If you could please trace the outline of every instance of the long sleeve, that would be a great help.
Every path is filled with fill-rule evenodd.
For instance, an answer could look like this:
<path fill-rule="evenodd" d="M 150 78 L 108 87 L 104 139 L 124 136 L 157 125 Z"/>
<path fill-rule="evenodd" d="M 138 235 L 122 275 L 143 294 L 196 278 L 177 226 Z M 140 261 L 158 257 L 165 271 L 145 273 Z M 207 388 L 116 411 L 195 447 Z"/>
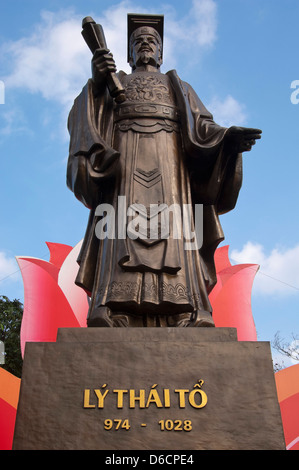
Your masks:
<path fill-rule="evenodd" d="M 190 85 L 180 79 L 174 70 L 169 75 L 176 93 L 182 121 L 182 136 L 186 157 L 186 164 L 189 170 L 193 204 L 203 204 L 203 243 L 200 252 L 202 258 L 208 292 L 212 289 L 217 280 L 214 259 L 214 254 L 218 244 L 225 238 L 218 216 L 233 209 L 236 203 L 242 182 L 242 154 L 234 154 L 228 153 L 225 143 L 225 137 L 227 129 L 215 123 L 212 114 L 207 110 Z"/>
<path fill-rule="evenodd" d="M 191 184 L 194 198 L 194 202 L 209 205 L 214 205 L 216 213 L 221 213 L 226 212 L 234 208 L 242 182 L 242 154 L 228 154 L 225 144 L 225 136 L 228 129 L 221 126 L 214 122 L 212 114 L 207 110 L 190 85 L 180 80 L 175 71 L 170 71 L 169 75 L 173 84 L 181 113 L 182 125 L 182 135 L 186 156 L 186 163 L 189 167 Z"/>
<path fill-rule="evenodd" d="M 90 79 L 79 96 L 76 98 L 68 120 L 68 127 L 70 135 L 70 140 L 69 155 L 67 169 L 67 186 L 73 191 L 75 195 L 83 204 L 89 208 L 94 208 L 99 204 L 101 194 L 104 190 L 101 186 L 113 171 L 113 165 L 118 157 L 118 153 L 110 147 L 110 134 L 109 132 L 112 113 L 107 112 L 110 105 L 109 100 L 106 100 L 106 96 L 95 98 L 93 91 L 93 85 Z M 105 107 L 105 114 L 103 110 Z"/>

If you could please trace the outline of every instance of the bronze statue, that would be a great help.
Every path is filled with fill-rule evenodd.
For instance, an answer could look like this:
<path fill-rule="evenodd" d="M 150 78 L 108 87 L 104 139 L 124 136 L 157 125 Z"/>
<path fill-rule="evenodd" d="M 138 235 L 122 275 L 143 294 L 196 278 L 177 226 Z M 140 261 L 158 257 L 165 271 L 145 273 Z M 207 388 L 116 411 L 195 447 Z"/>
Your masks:
<path fill-rule="evenodd" d="M 115 61 L 101 39 L 93 45 L 92 76 L 75 101 L 69 117 L 70 149 L 67 173 L 67 184 L 81 202 L 91 210 L 86 233 L 78 260 L 79 268 L 76 283 L 84 289 L 91 298 L 87 326 L 113 327 L 190 326 L 214 327 L 208 295 L 216 283 L 214 256 L 215 249 L 224 238 L 218 215 L 234 209 L 242 181 L 242 152 L 249 151 L 261 134 L 261 130 L 239 127 L 225 128 L 217 125 L 190 85 L 182 81 L 174 70 L 161 74 L 163 39 L 163 16 L 139 15 L 128 15 L 128 60 L 133 73 L 116 72 Z M 194 249 L 187 249 L 181 225 L 184 209 L 178 215 L 169 210 L 171 223 L 164 234 L 161 218 L 164 208 L 192 208 L 188 213 L 191 231 L 195 230 L 196 207 L 202 207 L 202 242 Z M 144 223 L 150 223 L 152 218 L 159 221 L 153 232 L 144 229 Z M 110 229 L 108 213 L 115 216 Z M 91 27 L 94 23 L 89 18 L 84 24 Z M 114 85 L 119 91 L 112 96 L 111 89 Z"/>

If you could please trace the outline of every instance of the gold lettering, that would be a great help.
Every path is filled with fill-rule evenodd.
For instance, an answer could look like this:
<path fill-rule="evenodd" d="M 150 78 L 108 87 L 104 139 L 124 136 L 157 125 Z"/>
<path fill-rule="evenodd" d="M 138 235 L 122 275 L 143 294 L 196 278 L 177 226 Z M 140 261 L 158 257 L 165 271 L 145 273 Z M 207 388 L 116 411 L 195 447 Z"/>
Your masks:
<path fill-rule="evenodd" d="M 146 404 L 146 408 L 148 408 L 151 403 L 154 403 L 158 408 L 162 408 L 163 406 L 157 391 L 155 388 L 158 385 L 156 384 L 152 386 L 152 390 L 149 393 L 148 399 Z"/>
<path fill-rule="evenodd" d="M 185 408 L 185 394 L 189 392 L 189 390 L 185 389 L 176 389 L 175 392 L 179 394 L 179 407 L 181 408 Z"/>
<path fill-rule="evenodd" d="M 192 390 L 189 395 L 189 402 L 192 407 L 199 409 L 199 408 L 203 408 L 207 403 L 207 397 L 206 393 L 203 390 L 197 389 L 193 390 Z M 197 404 L 195 401 L 195 394 L 198 393 L 201 395 L 200 404 Z"/>
<path fill-rule="evenodd" d="M 124 395 L 129 393 L 129 409 L 135 409 L 136 407 L 143 408 L 147 408 L 152 404 L 156 405 L 157 408 L 170 408 L 171 404 L 170 389 L 166 388 L 162 389 L 160 394 L 157 389 L 158 384 L 153 384 L 146 398 L 146 389 L 141 389 L 137 390 L 133 389 L 114 389 L 111 391 L 117 395 L 116 404 L 118 409 L 122 409 L 124 406 Z M 199 378 L 192 390 L 186 389 L 175 389 L 174 392 L 178 394 L 178 403 L 180 408 L 185 408 L 187 399 L 185 394 L 188 394 L 188 403 L 194 408 L 199 409 L 206 406 L 208 399 L 207 395 L 201 388 L 205 381 Z M 97 404 L 91 403 L 91 389 L 84 389 L 83 403 L 83 407 L 87 409 L 104 408 L 104 403 L 108 393 L 107 384 L 103 384 L 101 389 L 93 389 L 94 392 L 97 398 Z"/>
<path fill-rule="evenodd" d="M 112 393 L 117 393 L 117 408 L 123 408 L 123 399 L 124 393 L 126 393 L 129 391 L 127 390 L 116 389 L 112 391 L 114 392 Z"/>
<path fill-rule="evenodd" d="M 91 405 L 90 402 L 90 389 L 85 389 L 84 392 L 84 402 L 83 407 L 86 408 L 95 408 L 95 405 Z"/>
<path fill-rule="evenodd" d="M 130 389 L 129 394 L 129 407 L 131 408 L 135 408 L 135 402 L 138 401 L 139 401 L 139 408 L 145 408 L 145 390 L 143 389 L 140 390 L 140 394 L 139 396 L 135 396 L 135 391 L 134 389 Z"/>
<path fill-rule="evenodd" d="M 164 407 L 166 408 L 170 408 L 170 394 L 169 389 L 164 389 Z"/>
<path fill-rule="evenodd" d="M 98 399 L 98 408 L 103 408 L 104 406 L 104 400 L 109 390 L 106 390 L 103 395 L 100 389 L 94 389 L 94 391 Z"/>

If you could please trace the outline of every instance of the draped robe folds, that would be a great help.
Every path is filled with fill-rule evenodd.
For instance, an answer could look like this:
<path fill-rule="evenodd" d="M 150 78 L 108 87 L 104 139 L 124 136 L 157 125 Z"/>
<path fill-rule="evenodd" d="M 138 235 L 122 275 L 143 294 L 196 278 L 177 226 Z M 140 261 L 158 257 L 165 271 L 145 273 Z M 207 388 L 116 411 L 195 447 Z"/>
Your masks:
<path fill-rule="evenodd" d="M 79 268 L 75 284 L 82 287 L 91 298 L 89 319 L 96 308 L 107 305 L 112 311 L 140 315 L 144 313 L 166 315 L 199 310 L 212 311 L 208 296 L 217 281 L 213 254 L 224 237 L 218 215 L 234 209 L 242 181 L 242 154 L 229 153 L 224 141 L 227 129 L 216 124 L 190 85 L 180 79 L 175 71 L 170 71 L 165 76 L 172 91 L 179 118 L 171 120 L 151 116 L 129 117 L 120 120 L 115 104 L 106 90 L 95 91 L 93 83 L 90 79 L 76 100 L 69 116 L 70 148 L 67 175 L 67 184 L 81 202 L 90 209 L 89 221 L 78 260 Z M 147 207 L 151 204 L 178 204 L 203 205 L 203 242 L 199 250 L 184 250 L 184 238 L 175 239 L 171 236 L 152 244 L 129 238 L 118 238 L 118 196 L 125 196 L 127 207 L 138 202 Z M 96 236 L 96 227 L 101 217 L 96 214 L 96 208 L 101 204 L 111 204 L 115 209 L 115 237 L 100 239 Z M 129 78 L 140 74 L 127 75 L 120 71 L 119 76 L 125 88 Z"/>

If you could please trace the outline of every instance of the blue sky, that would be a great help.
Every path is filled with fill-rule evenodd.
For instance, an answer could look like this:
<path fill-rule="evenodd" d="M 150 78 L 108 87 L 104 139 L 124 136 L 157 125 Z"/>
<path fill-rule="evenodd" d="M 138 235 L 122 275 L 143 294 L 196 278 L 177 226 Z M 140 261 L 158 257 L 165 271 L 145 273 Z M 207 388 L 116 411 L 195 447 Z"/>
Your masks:
<path fill-rule="evenodd" d="M 298 55 L 298 28 L 299 6 L 298 0 L 193 0 L 164 2 L 158 1 L 41 0 L 2 0 L 0 24 L 0 78 L 5 88 L 4 104 L 0 104 L 1 225 L 0 238 L 0 294 L 23 300 L 23 285 L 14 256 L 22 255 L 48 259 L 47 241 L 75 245 L 83 238 L 88 216 L 88 210 L 76 200 L 65 184 L 66 163 L 68 154 L 67 116 L 72 103 L 90 75 L 90 53 L 81 36 L 81 22 L 84 16 L 93 16 L 104 28 L 108 45 L 114 55 L 118 69 L 129 70 L 126 60 L 126 20 L 127 12 L 165 14 L 164 62 L 162 72 L 175 68 L 183 79 L 191 84 L 203 102 L 213 113 L 216 121 L 224 126 L 237 125 L 261 128 L 264 136 L 250 153 L 244 154 L 244 180 L 236 209 L 220 218 L 226 238 L 223 244 L 229 244 L 231 263 L 260 263 L 260 270 L 255 279 L 252 296 L 252 309 L 259 341 L 271 341 L 277 331 L 286 339 L 299 332 L 299 242 L 298 199 L 299 147 L 298 143 L 299 105 L 290 96 L 299 97 L 290 85 L 299 78 Z"/>

